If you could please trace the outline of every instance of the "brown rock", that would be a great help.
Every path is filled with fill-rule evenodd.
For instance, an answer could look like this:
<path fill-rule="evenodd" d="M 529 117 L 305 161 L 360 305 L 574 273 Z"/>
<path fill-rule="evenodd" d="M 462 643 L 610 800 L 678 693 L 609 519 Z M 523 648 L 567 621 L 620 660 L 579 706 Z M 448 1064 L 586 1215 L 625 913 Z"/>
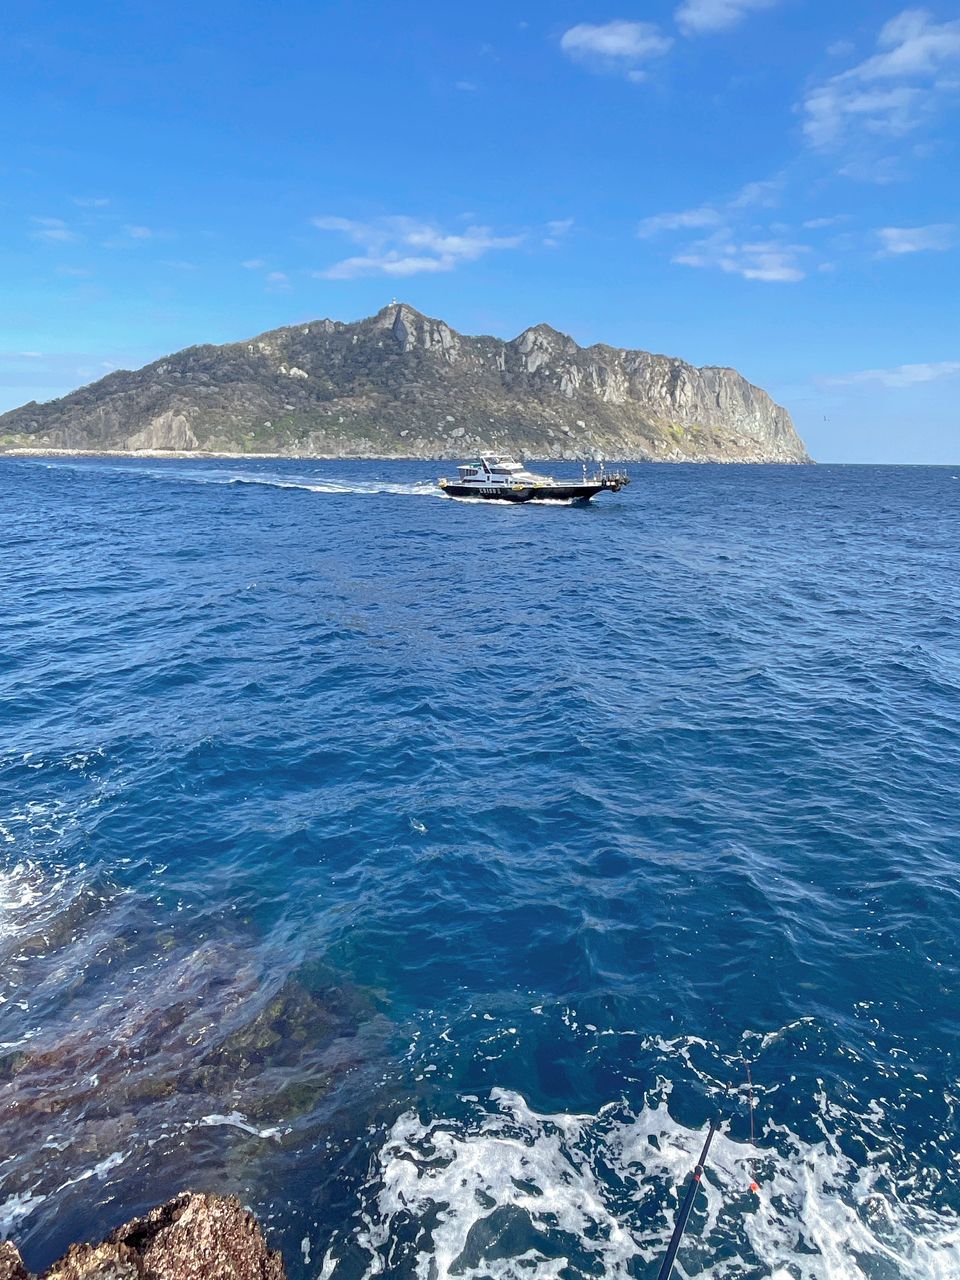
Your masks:
<path fill-rule="evenodd" d="M 23 1265 L 19 1252 L 10 1241 L 0 1241 L 0 1280 L 28 1280 L 28 1274 Z"/>
<path fill-rule="evenodd" d="M 281 1255 L 268 1249 L 258 1223 L 235 1196 L 225 1197 L 184 1192 L 140 1218 L 131 1220 L 98 1245 L 73 1245 L 65 1256 L 46 1271 L 39 1280 L 286 1280 Z M 30 1280 L 15 1246 L 0 1242 L 0 1280 Z"/>
<path fill-rule="evenodd" d="M 104 1243 L 96 1246 L 86 1245 L 72 1245 L 66 1255 L 44 1273 L 43 1280 L 141 1280 L 143 1273 L 139 1266 L 137 1257 L 127 1247 Z"/>

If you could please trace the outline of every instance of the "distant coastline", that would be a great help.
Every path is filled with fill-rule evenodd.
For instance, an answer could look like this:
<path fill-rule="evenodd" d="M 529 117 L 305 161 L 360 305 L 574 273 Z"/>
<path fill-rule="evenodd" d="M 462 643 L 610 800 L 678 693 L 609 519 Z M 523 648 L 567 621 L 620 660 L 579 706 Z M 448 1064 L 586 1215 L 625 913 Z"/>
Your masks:
<path fill-rule="evenodd" d="M 224 460 L 229 461 L 260 460 L 382 462 L 447 462 L 474 455 L 468 450 L 462 453 L 412 454 L 245 452 L 152 449 L 138 450 L 121 449 L 0 447 L 0 457 L 106 457 L 163 460 Z M 817 465 L 814 458 L 761 461 L 734 458 L 726 459 L 709 457 L 652 459 L 618 456 L 604 460 L 654 465 L 675 465 L 683 463 L 700 465 L 747 466 L 796 466 Z M 544 463 L 577 464 L 582 461 L 591 462 L 593 458 L 585 454 L 582 458 L 536 455 L 525 451 L 525 457 L 532 461 Z"/>

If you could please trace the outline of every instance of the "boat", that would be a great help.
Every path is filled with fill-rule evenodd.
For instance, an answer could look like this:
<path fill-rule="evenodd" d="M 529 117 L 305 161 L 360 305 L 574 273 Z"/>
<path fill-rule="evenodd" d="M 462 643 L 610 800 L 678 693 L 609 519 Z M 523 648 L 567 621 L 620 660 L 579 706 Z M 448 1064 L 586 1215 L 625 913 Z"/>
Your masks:
<path fill-rule="evenodd" d="M 570 502 L 587 501 L 603 490 L 617 492 L 631 481 L 624 471 L 607 472 L 602 462 L 594 475 L 588 476 L 584 465 L 582 482 L 569 482 L 531 472 L 511 457 L 484 455 L 475 462 L 459 465 L 457 479 L 438 478 L 438 486 L 446 495 L 459 498 L 469 497 L 514 502 L 553 500 Z"/>

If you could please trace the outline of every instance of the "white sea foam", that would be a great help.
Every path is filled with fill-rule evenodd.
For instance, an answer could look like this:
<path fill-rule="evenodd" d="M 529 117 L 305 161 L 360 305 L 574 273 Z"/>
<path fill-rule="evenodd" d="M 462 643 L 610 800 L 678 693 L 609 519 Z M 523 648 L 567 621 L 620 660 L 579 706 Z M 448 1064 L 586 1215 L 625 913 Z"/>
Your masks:
<path fill-rule="evenodd" d="M 47 1199 L 45 1195 L 28 1192 L 16 1194 L 0 1203 L 0 1240 L 7 1239 L 20 1221 L 24 1218 L 30 1216 L 39 1205 Z"/>
<path fill-rule="evenodd" d="M 388 495 L 422 497 L 438 497 L 443 496 L 433 482 L 394 483 L 374 481 L 360 481 L 314 478 L 291 479 L 254 474 L 215 476 L 208 473 L 194 477 L 179 475 L 180 479 L 194 479 L 202 483 L 222 483 L 234 485 L 254 485 L 272 488 L 302 490 L 319 494 L 344 495 Z"/>
<path fill-rule="evenodd" d="M 515 1093 L 494 1089 L 489 1108 L 477 1108 L 467 1121 L 435 1119 L 425 1123 L 411 1110 L 396 1121 L 375 1158 L 348 1252 L 359 1249 L 367 1259 L 364 1275 L 407 1274 L 426 1280 L 455 1276 L 511 1280 L 576 1274 L 624 1278 L 658 1259 L 666 1246 L 682 1187 L 698 1154 L 706 1131 L 683 1128 L 670 1117 L 666 1097 L 637 1116 L 611 1106 L 594 1115 L 537 1114 Z M 960 1274 L 960 1222 L 954 1217 L 897 1197 L 891 1172 L 883 1164 L 860 1169 L 843 1153 L 835 1136 L 811 1146 L 784 1128 L 770 1127 L 758 1148 L 717 1133 L 697 1209 L 681 1252 L 682 1274 L 688 1277 L 771 1277 L 782 1280 L 940 1280 Z M 336 1280 L 342 1246 L 336 1244 L 326 1255 L 320 1275 Z M 749 1190 L 754 1176 L 761 1186 L 758 1195 Z"/>
<path fill-rule="evenodd" d="M 115 1168 L 124 1163 L 130 1153 L 114 1152 L 93 1166 L 76 1176 L 62 1183 L 58 1190 L 62 1191 L 71 1186 L 95 1177 L 101 1181 Z"/>
<path fill-rule="evenodd" d="M 260 1129 L 253 1125 L 240 1112 L 234 1112 L 227 1114 L 212 1114 L 203 1116 L 198 1123 L 203 1126 L 224 1126 L 236 1128 L 259 1138 L 279 1140 L 281 1135 L 281 1130 L 277 1127 L 271 1127 Z"/>
<path fill-rule="evenodd" d="M 6 867 L 0 867 L 0 940 L 12 937 L 18 932 L 31 907 L 39 901 L 42 895 L 42 874 L 37 866 L 28 860 Z"/>

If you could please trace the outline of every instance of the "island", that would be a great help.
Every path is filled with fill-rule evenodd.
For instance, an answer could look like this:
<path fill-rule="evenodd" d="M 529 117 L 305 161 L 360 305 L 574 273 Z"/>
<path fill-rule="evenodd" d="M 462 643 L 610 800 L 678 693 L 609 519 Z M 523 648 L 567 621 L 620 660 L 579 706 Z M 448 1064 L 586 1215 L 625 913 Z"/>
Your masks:
<path fill-rule="evenodd" d="M 608 458 L 674 462 L 802 463 L 811 461 L 788 412 L 732 368 L 693 366 L 677 358 L 597 344 L 586 348 L 546 324 L 535 325 L 511 340 L 465 335 L 403 303 L 392 303 L 373 316 L 350 324 L 328 319 L 276 329 L 244 342 L 191 347 L 134 371 L 119 370 L 53 401 L 27 404 L 0 416 L 0 451 L 143 452 L 336 458 L 453 458 L 481 453 L 519 454 L 542 459 Z"/>

